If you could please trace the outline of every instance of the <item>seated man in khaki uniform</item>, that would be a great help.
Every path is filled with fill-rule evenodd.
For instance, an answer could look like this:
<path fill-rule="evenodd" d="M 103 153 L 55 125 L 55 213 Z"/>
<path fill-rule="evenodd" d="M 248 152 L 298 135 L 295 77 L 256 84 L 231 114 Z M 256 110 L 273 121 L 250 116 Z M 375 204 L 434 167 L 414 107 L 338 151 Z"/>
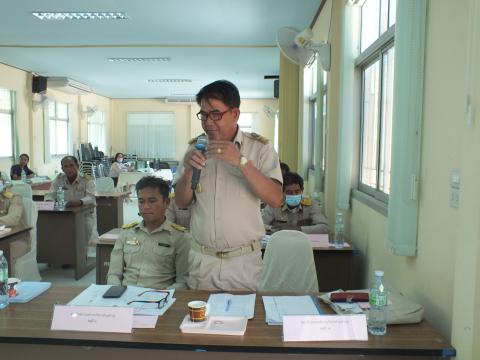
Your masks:
<path fill-rule="evenodd" d="M 77 207 L 85 205 L 96 204 L 95 193 L 95 184 L 91 177 L 87 175 L 81 175 L 79 172 L 79 164 L 77 159 L 73 156 L 66 156 L 61 160 L 61 164 L 63 173 L 59 174 L 52 183 L 48 193 L 44 197 L 45 201 L 56 201 L 58 188 L 62 187 L 64 191 L 64 199 L 66 203 L 66 207 Z M 86 231 L 89 236 L 89 240 L 91 241 L 95 240 L 98 236 L 96 225 L 96 213 L 94 207 L 86 217 Z"/>
<path fill-rule="evenodd" d="M 307 198 L 302 198 L 304 186 L 303 178 L 296 173 L 290 173 L 285 174 L 283 184 L 285 200 L 283 206 L 279 208 L 273 208 L 267 205 L 262 211 L 262 217 L 267 229 L 271 227 L 272 232 L 283 229 L 299 230 L 305 233 L 314 234 L 328 233 L 329 229 L 327 220 L 322 210 L 320 205 L 317 201 Z"/>
<path fill-rule="evenodd" d="M 107 283 L 115 285 L 133 285 L 157 289 L 174 288 L 186 288 L 188 272 L 188 255 L 190 248 L 190 239 L 184 227 L 175 224 L 166 219 L 165 214 L 170 202 L 169 195 L 169 184 L 165 180 L 150 176 L 141 179 L 136 185 L 138 200 L 139 212 L 143 219 L 142 223 L 135 223 L 125 226 L 118 239 L 111 254 L 109 271 L 107 277 Z"/>
<path fill-rule="evenodd" d="M 0 225 L 4 225 L 7 227 L 14 227 L 19 225 L 23 225 L 22 215 L 23 211 L 23 204 L 22 197 L 17 194 L 13 194 L 10 190 L 10 185 L 6 186 L 4 179 L 0 174 Z M 17 240 L 10 244 L 10 253 L 11 258 L 7 260 L 12 273 L 15 277 L 15 268 L 14 270 L 15 259 L 19 258 L 30 251 L 31 247 L 31 242 L 29 232 L 25 232 L 22 239 Z"/>

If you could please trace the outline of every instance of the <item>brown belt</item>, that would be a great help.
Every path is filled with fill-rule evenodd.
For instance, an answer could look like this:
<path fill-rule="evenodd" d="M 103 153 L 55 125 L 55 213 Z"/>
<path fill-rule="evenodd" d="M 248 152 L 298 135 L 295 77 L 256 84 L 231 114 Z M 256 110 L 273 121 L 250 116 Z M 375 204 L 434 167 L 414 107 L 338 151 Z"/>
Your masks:
<path fill-rule="evenodd" d="M 196 241 L 192 241 L 192 247 L 199 252 L 204 254 L 222 259 L 227 259 L 248 254 L 261 249 L 261 244 L 259 240 L 254 240 L 251 244 L 237 248 L 232 250 L 224 251 L 217 251 L 216 249 L 202 245 L 198 244 Z"/>

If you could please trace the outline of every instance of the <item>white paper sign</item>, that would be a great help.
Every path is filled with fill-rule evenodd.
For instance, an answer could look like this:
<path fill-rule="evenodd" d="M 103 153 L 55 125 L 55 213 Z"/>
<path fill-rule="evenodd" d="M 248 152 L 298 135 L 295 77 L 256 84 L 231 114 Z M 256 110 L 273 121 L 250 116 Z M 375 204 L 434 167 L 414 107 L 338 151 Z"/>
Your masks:
<path fill-rule="evenodd" d="M 283 341 L 332 341 L 355 340 L 367 341 L 368 339 L 366 316 L 363 314 L 359 315 L 321 315 L 299 316 L 283 316 Z"/>
<path fill-rule="evenodd" d="M 103 307 L 81 306 L 55 305 L 51 327 L 51 330 L 60 330 L 101 332 L 131 333 L 133 325 L 133 308 L 117 307 Z"/>
<path fill-rule="evenodd" d="M 56 204 L 52 201 L 35 201 L 36 207 L 37 205 L 38 210 L 54 210 L 54 205 Z"/>

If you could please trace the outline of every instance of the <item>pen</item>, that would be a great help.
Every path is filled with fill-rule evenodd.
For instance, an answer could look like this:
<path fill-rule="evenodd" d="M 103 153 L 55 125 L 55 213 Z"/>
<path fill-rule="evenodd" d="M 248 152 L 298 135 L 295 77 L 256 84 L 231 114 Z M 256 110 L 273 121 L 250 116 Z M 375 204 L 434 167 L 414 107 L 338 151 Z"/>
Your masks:
<path fill-rule="evenodd" d="M 228 299 L 226 303 L 225 312 L 228 312 L 232 301 L 231 299 Z"/>

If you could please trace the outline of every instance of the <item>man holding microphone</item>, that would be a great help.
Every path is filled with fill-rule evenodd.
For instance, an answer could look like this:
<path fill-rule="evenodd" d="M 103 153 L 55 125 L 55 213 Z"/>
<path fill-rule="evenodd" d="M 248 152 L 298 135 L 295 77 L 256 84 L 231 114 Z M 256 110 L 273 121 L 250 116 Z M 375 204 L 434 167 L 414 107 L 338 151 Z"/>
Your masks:
<path fill-rule="evenodd" d="M 280 207 L 283 201 L 282 178 L 278 155 L 266 139 L 254 133 L 243 133 L 237 124 L 240 114 L 240 98 L 238 90 L 234 84 L 225 80 L 219 80 L 203 87 L 195 98 L 201 109 L 197 115 L 208 138 L 208 144 L 203 152 L 201 146 L 195 147 L 196 139 L 192 141 L 177 172 L 175 184 L 175 200 L 178 207 L 183 208 L 191 205 L 191 233 L 193 239 L 189 256 L 189 275 L 188 286 L 193 289 L 218 290 L 256 290 L 262 267 L 260 241 L 265 232 L 260 211 L 260 200 L 273 207 Z M 197 173 L 199 179 L 197 186 L 192 186 L 192 175 Z"/>

